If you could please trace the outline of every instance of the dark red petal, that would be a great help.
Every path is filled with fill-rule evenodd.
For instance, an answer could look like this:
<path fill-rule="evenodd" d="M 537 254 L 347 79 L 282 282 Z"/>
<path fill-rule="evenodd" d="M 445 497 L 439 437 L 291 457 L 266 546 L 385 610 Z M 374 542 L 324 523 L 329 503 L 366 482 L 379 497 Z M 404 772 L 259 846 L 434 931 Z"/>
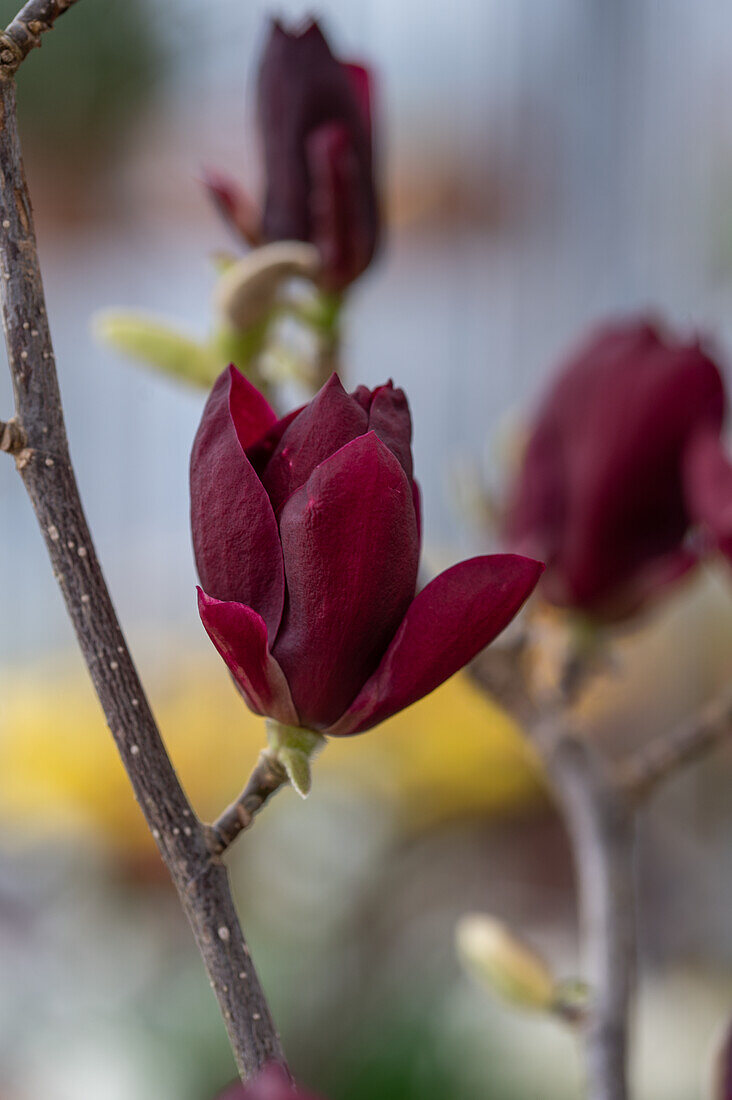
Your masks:
<path fill-rule="evenodd" d="M 684 476 L 687 501 L 691 517 L 709 533 L 720 550 L 732 561 L 732 463 L 725 452 L 721 438 L 717 432 L 711 430 L 695 436 L 688 447 L 684 462 Z"/>
<path fill-rule="evenodd" d="M 305 483 L 316 466 L 353 439 L 364 434 L 368 428 L 368 418 L 362 408 L 344 390 L 336 374 L 334 373 L 312 400 L 287 427 L 262 474 L 262 482 L 270 497 L 274 510 L 278 511 L 291 495 Z"/>
<path fill-rule="evenodd" d="M 262 394 L 247 380 L 232 363 L 228 368 L 229 376 L 229 409 L 239 443 L 244 451 L 256 444 L 278 423 L 277 415 Z"/>
<path fill-rule="evenodd" d="M 373 83 L 371 71 L 360 63 L 348 62 L 342 64 L 347 74 L 370 139 L 372 131 Z"/>
<path fill-rule="evenodd" d="M 303 723 L 317 729 L 329 725 L 340 716 L 376 668 L 415 594 L 419 547 L 411 487 L 398 461 L 373 432 L 352 441 L 315 470 L 307 483 L 292 496 L 281 513 L 280 527 L 289 595 L 282 626 L 273 651 L 284 670 Z"/>
<path fill-rule="evenodd" d="M 352 72 L 334 57 L 319 27 L 313 22 L 304 33 L 290 33 L 275 25 L 263 53 L 258 85 L 258 112 L 266 165 L 266 197 L 262 231 L 267 240 L 306 240 L 316 244 L 324 258 L 324 284 L 337 290 L 362 271 L 375 251 L 379 229 L 379 216 L 373 174 L 371 126 L 364 113 L 362 77 L 357 90 Z"/>
<path fill-rule="evenodd" d="M 471 660 L 508 625 L 533 590 L 543 570 L 541 563 L 515 555 L 495 555 L 475 558 L 459 563 L 438 576 L 416 596 L 377 670 L 342 717 L 327 731 L 328 735 L 345 735 L 359 733 L 375 725 L 427 695 Z"/>
<path fill-rule="evenodd" d="M 362 177 L 351 134 L 347 126 L 342 121 L 328 121 L 311 131 L 306 140 L 306 151 L 310 182 L 308 201 L 309 223 L 309 239 L 319 250 L 322 268 L 321 282 L 329 289 L 338 292 L 359 276 L 367 267 L 373 256 L 376 240 L 371 218 L 370 195 L 370 182 Z"/>
<path fill-rule="evenodd" d="M 274 718 L 286 724 L 300 725 L 285 676 L 277 662 L 269 653 L 267 627 L 262 617 L 249 607 L 240 603 L 219 601 L 209 596 L 199 587 L 198 592 L 199 614 L 209 637 L 229 668 L 248 704 L 255 713 Z"/>
<path fill-rule="evenodd" d="M 261 213 L 251 198 L 236 180 L 225 173 L 211 168 L 204 168 L 202 182 L 208 194 L 222 217 L 250 246 L 255 247 L 261 244 Z"/>
<path fill-rule="evenodd" d="M 352 396 L 366 412 L 368 414 L 370 410 L 372 398 L 372 391 L 364 385 L 360 385 L 353 391 Z"/>
<path fill-rule="evenodd" d="M 419 540 L 421 546 L 422 532 L 422 515 L 421 492 L 418 481 L 414 480 L 412 483 L 413 501 L 415 512 Z"/>
<path fill-rule="evenodd" d="M 247 456 L 260 477 L 265 467 L 278 445 L 284 433 L 292 422 L 306 406 L 300 406 L 289 413 L 276 422 L 257 442 L 247 449 Z"/>
<path fill-rule="evenodd" d="M 604 599 L 598 600 L 592 606 L 592 614 L 606 622 L 619 622 L 652 605 L 664 595 L 667 588 L 673 586 L 698 564 L 698 553 L 693 549 L 683 546 L 664 555 L 653 557 L 638 564 L 623 586 L 616 586 Z M 557 593 L 554 603 L 561 604 L 569 602 L 562 593 Z M 542 585 L 542 593 L 545 597 L 550 589 Z M 547 571 L 547 583 L 551 579 Z"/>
<path fill-rule="evenodd" d="M 413 472 L 413 465 L 411 449 L 412 425 L 408 402 L 403 390 L 394 388 L 392 381 L 374 390 L 371 401 L 369 416 L 369 430 L 373 430 L 396 456 L 411 481 Z"/>
<path fill-rule="evenodd" d="M 190 469 L 191 515 L 194 552 L 200 580 L 205 590 L 216 599 L 245 603 L 263 616 L 272 637 L 276 634 L 281 618 L 285 595 L 283 562 L 276 519 L 266 492 L 242 449 L 235 427 L 233 413 L 242 439 L 254 438 L 265 430 L 275 415 L 258 392 L 232 367 L 224 371 L 215 384 L 205 408 L 192 450 Z"/>

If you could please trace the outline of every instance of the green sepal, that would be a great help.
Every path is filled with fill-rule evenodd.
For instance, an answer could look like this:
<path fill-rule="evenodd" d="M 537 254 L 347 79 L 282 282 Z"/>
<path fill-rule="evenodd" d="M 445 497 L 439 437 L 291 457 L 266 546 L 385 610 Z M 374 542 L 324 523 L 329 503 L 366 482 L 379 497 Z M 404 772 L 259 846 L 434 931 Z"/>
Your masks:
<path fill-rule="evenodd" d="M 266 726 L 270 755 L 280 763 L 285 770 L 292 786 L 302 798 L 306 798 L 311 789 L 312 781 L 310 762 L 312 758 L 326 743 L 325 736 L 315 731 L 287 725 L 267 718 Z"/>

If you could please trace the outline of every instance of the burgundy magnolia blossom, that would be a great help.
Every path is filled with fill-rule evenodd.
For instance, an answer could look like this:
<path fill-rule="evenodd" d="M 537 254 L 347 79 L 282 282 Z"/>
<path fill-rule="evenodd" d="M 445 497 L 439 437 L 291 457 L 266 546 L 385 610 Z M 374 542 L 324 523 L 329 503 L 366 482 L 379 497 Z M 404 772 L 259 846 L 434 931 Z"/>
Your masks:
<path fill-rule="evenodd" d="M 219 1096 L 218 1100 L 321 1100 L 313 1094 L 300 1092 L 290 1081 L 287 1075 L 279 1066 L 273 1064 L 268 1066 L 252 1081 L 246 1085 L 239 1083 L 234 1084 L 227 1089 Z"/>
<path fill-rule="evenodd" d="M 295 33 L 287 30 L 277 21 L 273 21 L 260 66 L 258 89 L 258 115 L 265 160 L 266 192 L 262 221 L 257 224 L 251 203 L 238 185 L 219 172 L 207 174 L 206 183 L 223 216 L 250 242 L 289 240 L 309 241 L 319 249 L 324 287 L 339 292 L 363 272 L 374 254 L 380 226 L 373 174 L 370 74 L 362 66 L 344 63 L 335 58 L 318 24 L 313 21 Z"/>
<path fill-rule="evenodd" d="M 412 476 L 411 421 L 406 396 L 390 382 L 371 391 L 362 386 L 349 396 L 334 374 L 309 404 L 279 420 L 265 399 L 232 365 L 218 379 L 205 408 L 191 456 L 192 538 L 200 580 L 199 607 L 202 622 L 252 710 L 286 724 L 340 736 L 364 731 L 421 698 L 466 664 L 510 622 L 537 582 L 542 565 L 512 554 L 472 558 L 445 571 L 415 596 L 420 543 L 418 493 Z"/>
<path fill-rule="evenodd" d="M 693 518 L 703 527 L 720 550 L 732 561 L 732 466 L 724 450 L 718 433 L 710 430 L 700 433 L 693 439 L 685 455 L 684 470 L 686 489 Z"/>
<path fill-rule="evenodd" d="M 614 619 L 631 613 L 666 585 L 683 575 L 696 561 L 704 540 L 693 547 L 687 536 L 696 523 L 702 525 L 708 541 L 732 552 L 732 474 L 721 450 L 720 436 L 725 412 L 725 396 L 719 369 L 697 343 L 683 344 L 667 336 L 649 322 L 633 320 L 595 330 L 561 368 L 538 411 L 506 515 L 505 538 L 510 547 L 542 558 L 548 567 L 542 590 L 550 601 Z"/>

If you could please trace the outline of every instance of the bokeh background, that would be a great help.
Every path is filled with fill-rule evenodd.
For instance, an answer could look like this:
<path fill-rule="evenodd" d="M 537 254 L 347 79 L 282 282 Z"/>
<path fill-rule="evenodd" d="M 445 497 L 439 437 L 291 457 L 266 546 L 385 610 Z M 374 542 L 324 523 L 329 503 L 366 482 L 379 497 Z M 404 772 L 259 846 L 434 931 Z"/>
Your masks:
<path fill-rule="evenodd" d="M 375 385 L 390 375 L 409 392 L 415 421 L 415 457 L 423 492 L 428 571 L 486 547 L 488 536 L 465 506 L 466 479 L 500 488 L 506 433 L 520 421 L 561 352 L 593 321 L 618 311 L 650 310 L 715 339 L 725 364 L 732 356 L 732 10 L 724 0 L 459 0 L 452 5 L 323 0 L 317 10 L 339 53 L 369 59 L 378 74 L 379 155 L 388 228 L 382 255 L 350 296 L 344 354 L 346 379 Z M 245 711 L 198 622 L 188 527 L 187 460 L 204 395 L 132 365 L 93 340 L 89 319 L 110 304 L 139 307 L 176 319 L 199 335 L 211 324 L 212 254 L 231 243 L 197 182 L 203 164 L 221 165 L 259 189 L 252 83 L 269 4 L 178 0 L 85 0 L 66 15 L 19 74 L 22 132 L 72 450 L 90 522 L 114 597 L 180 775 L 201 814 L 212 816 L 238 793 L 263 741 L 262 725 Z M 453 957 L 453 924 L 468 909 L 487 909 L 513 922 L 569 977 L 578 971 L 571 864 L 565 841 L 519 732 L 460 677 L 367 737 L 328 748 L 307 805 L 287 790 L 230 855 L 243 922 L 294 1067 L 302 1080 L 336 1100 L 569 1100 L 580 1095 L 580 1066 L 574 1043 L 558 1024 L 515 1012 L 469 984 Z M 0 1091 L 0 1100 L 208 1100 L 234 1073 L 226 1039 L 198 957 L 127 785 L 82 667 L 34 520 L 10 461 L 0 464 Z M 704 1096 L 704 1074 L 716 1032 L 732 1012 L 732 754 L 728 748 L 666 789 L 643 818 L 638 853 L 642 979 L 634 1062 L 639 1100 L 685 1100 Z M 617 644 L 618 672 L 591 695 L 585 718 L 610 752 L 637 743 L 692 710 L 729 676 L 732 653 L 732 580 L 711 567 Z M 0 413 L 12 408 L 5 369 L 0 370 Z M 277 13 L 300 18 L 308 9 L 286 0 Z M 8 23 L 16 3 L 1 0 L 0 19 Z"/>

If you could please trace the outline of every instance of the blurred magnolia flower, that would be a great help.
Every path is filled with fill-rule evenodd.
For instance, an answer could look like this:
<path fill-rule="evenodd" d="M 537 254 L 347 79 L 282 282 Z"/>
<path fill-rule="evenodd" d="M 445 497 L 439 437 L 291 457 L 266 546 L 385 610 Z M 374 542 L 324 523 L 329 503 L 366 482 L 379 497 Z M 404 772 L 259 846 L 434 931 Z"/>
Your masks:
<path fill-rule="evenodd" d="M 547 600 L 611 620 L 628 616 L 693 567 L 704 546 L 691 547 L 687 538 L 699 522 L 705 536 L 723 545 L 725 524 L 729 530 L 732 501 L 732 476 L 720 457 L 720 437 L 725 411 L 725 396 L 719 369 L 697 343 L 683 344 L 644 320 L 609 325 L 594 332 L 560 369 L 539 410 L 509 502 L 504 531 L 506 546 L 544 560 L 548 568 L 541 589 Z"/>
<path fill-rule="evenodd" d="M 686 455 L 684 472 L 687 492 L 693 517 L 711 537 L 714 543 L 728 559 L 732 562 L 732 464 L 727 456 L 718 432 L 707 430 L 698 434 L 692 442 Z"/>
<path fill-rule="evenodd" d="M 456 928 L 456 946 L 459 958 L 467 973 L 483 986 L 515 1005 L 538 1010 L 551 1010 L 556 999 L 556 985 L 554 977 L 542 958 L 515 935 L 503 922 L 486 914 L 468 914 L 461 918 Z"/>

